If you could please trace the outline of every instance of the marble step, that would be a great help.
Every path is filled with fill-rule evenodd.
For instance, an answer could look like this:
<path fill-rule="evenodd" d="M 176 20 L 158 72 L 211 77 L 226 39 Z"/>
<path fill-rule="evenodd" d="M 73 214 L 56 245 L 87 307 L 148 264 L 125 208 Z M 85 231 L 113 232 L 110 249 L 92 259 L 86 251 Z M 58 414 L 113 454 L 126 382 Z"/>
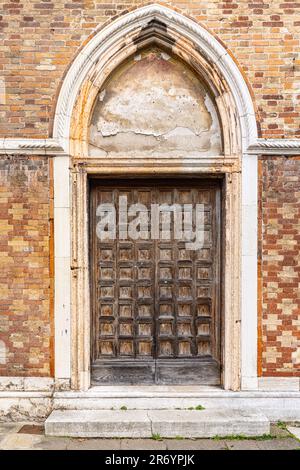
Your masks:
<path fill-rule="evenodd" d="M 258 436 L 270 433 L 270 422 L 264 415 L 251 410 L 239 409 L 232 410 L 206 409 L 202 410 L 54 410 L 47 419 L 45 423 L 45 433 L 49 436 L 79 437 L 86 438 L 90 437 L 109 438 L 148 438 L 154 435 L 171 438 L 179 437 L 190 438 L 205 438 L 217 436 L 242 435 L 247 436 Z"/>

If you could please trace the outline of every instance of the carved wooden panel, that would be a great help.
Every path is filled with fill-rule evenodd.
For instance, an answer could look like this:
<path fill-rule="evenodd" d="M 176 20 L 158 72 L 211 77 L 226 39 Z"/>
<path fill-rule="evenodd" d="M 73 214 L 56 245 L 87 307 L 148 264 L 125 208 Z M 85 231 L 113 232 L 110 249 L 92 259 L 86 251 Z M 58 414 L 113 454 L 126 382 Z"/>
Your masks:
<path fill-rule="evenodd" d="M 183 181 L 142 181 L 131 184 L 123 181 L 93 183 L 91 194 L 91 249 L 93 310 L 92 355 L 94 382 L 99 383 L 154 383 L 220 383 L 220 369 L 219 256 L 220 230 L 219 187 L 215 181 L 194 180 L 188 184 Z M 204 242 L 200 249 L 188 249 L 185 241 L 176 239 L 173 222 L 168 233 L 161 217 L 159 224 L 159 239 L 152 239 L 150 229 L 151 205 L 152 204 L 204 204 Z M 140 230 L 139 239 L 123 238 L 118 217 L 120 196 L 127 195 L 127 204 L 142 204 L 147 208 L 149 219 Z M 97 218 L 96 209 L 100 203 L 113 203 L 116 208 L 117 231 L 115 240 L 99 240 L 96 235 Z M 191 229 L 196 230 L 195 217 L 191 217 Z"/>

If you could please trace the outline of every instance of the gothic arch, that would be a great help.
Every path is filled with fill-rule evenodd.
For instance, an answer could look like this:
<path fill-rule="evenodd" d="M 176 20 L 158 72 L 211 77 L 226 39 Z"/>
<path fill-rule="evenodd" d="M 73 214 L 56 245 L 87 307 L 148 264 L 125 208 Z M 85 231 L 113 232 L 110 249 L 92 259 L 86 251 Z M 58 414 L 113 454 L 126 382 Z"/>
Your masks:
<path fill-rule="evenodd" d="M 182 59 L 204 77 L 216 100 L 222 123 L 225 155 L 239 155 L 257 140 L 257 130 L 254 107 L 248 87 L 237 65 L 228 52 L 214 36 L 196 22 L 162 5 L 154 4 L 139 8 L 118 18 L 98 32 L 77 55 L 66 75 L 60 91 L 55 114 L 53 136 L 63 147 L 66 152 L 74 155 L 83 156 L 86 151 L 86 142 L 87 124 L 95 98 L 102 84 L 111 72 L 127 58 L 141 49 L 153 44 L 171 51 Z"/>

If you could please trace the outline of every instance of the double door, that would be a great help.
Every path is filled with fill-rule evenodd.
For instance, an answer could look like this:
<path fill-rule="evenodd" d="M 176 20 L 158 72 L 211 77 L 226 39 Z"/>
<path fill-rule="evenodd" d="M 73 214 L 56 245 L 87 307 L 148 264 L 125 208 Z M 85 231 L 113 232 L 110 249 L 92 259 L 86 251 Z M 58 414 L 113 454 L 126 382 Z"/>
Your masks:
<path fill-rule="evenodd" d="M 90 231 L 92 302 L 92 384 L 198 384 L 216 385 L 220 383 L 220 335 L 221 325 L 219 296 L 220 286 L 220 185 L 214 180 L 162 180 L 92 181 L 90 199 Z M 155 232 L 153 228 L 154 206 L 180 208 L 194 211 L 189 220 L 191 230 L 196 231 L 196 207 L 201 207 L 202 232 L 200 245 L 193 247 L 177 236 L 173 212 L 165 213 L 166 220 L 160 218 Z M 111 207 L 111 226 L 104 227 L 103 209 Z M 107 235 L 100 234 L 100 228 L 107 228 Z M 141 218 L 133 222 L 137 213 Z"/>

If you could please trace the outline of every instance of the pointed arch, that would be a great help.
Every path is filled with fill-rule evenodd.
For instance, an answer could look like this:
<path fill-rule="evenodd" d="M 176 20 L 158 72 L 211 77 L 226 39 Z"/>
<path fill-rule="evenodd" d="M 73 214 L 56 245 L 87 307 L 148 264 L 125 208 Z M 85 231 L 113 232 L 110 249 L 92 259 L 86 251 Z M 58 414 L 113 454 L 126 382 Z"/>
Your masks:
<path fill-rule="evenodd" d="M 179 56 L 205 78 L 216 99 L 221 117 L 223 127 L 225 154 L 229 155 L 245 152 L 250 145 L 255 143 L 257 138 L 257 128 L 253 103 L 246 81 L 232 57 L 220 42 L 204 28 L 191 19 L 162 5 L 154 4 L 139 8 L 118 18 L 98 32 L 78 54 L 66 75 L 59 94 L 54 120 L 53 136 L 62 146 L 67 153 L 74 153 L 68 143 L 76 141 L 74 152 L 80 154 L 84 151 L 85 129 L 87 119 L 100 86 L 107 77 L 120 63 L 140 49 L 154 43 L 162 47 L 171 49 L 173 53 Z M 236 135 L 232 135 L 232 129 L 239 130 Z M 83 144 L 78 147 L 80 140 Z"/>

